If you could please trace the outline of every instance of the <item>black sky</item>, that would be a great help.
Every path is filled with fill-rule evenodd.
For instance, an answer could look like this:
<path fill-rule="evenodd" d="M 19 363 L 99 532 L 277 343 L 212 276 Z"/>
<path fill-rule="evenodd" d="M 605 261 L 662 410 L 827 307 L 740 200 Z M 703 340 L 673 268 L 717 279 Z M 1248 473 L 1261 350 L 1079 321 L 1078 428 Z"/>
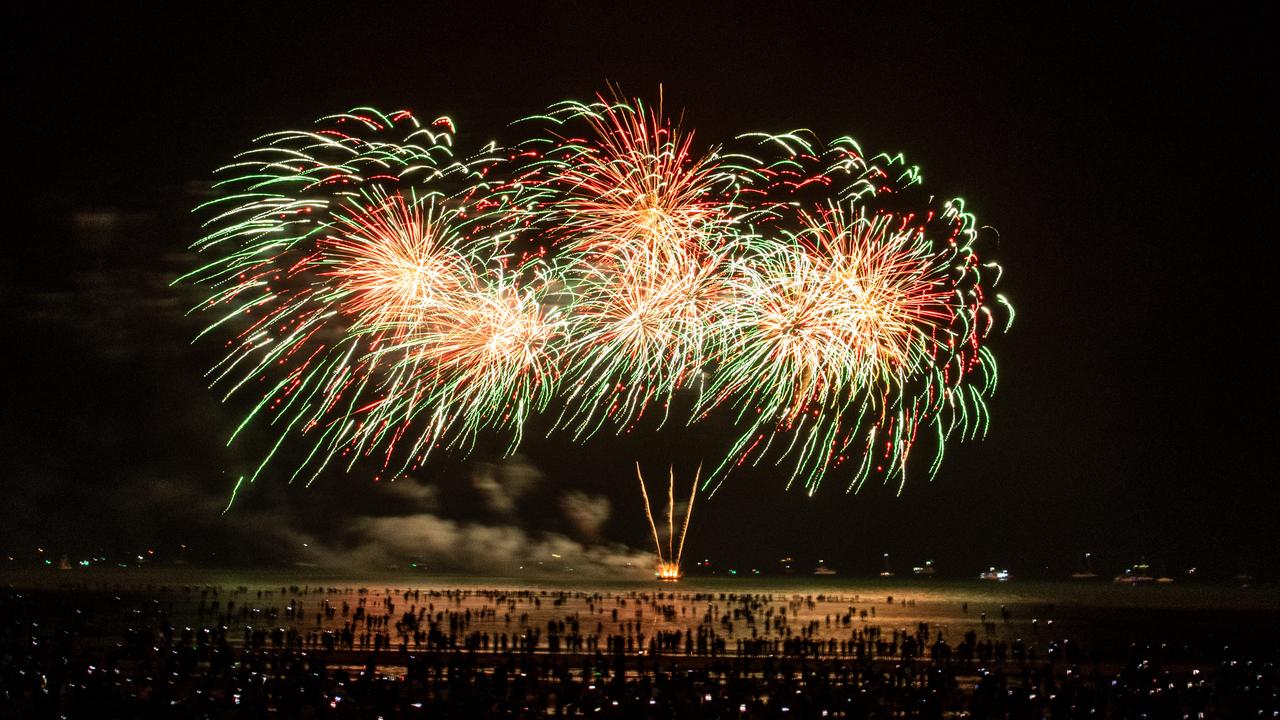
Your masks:
<path fill-rule="evenodd" d="M 846 496 L 835 480 L 813 499 L 764 474 L 734 479 L 697 517 L 695 552 L 748 566 L 787 555 L 834 558 L 852 568 L 873 567 L 882 551 L 912 563 L 931 556 L 962 572 L 991 563 L 1069 569 L 1076 554 L 1088 549 L 1118 565 L 1145 555 L 1169 566 L 1212 565 L 1224 573 L 1277 571 L 1275 427 L 1273 228 L 1264 218 L 1275 204 L 1273 16 L 1260 10 L 1083 7 L 889 10 L 891 3 L 537 4 L 302 4 L 294 10 L 213 3 L 159 12 L 117 6 L 9 10 L 8 79 L 10 212 L 3 294 L 11 324 L 2 427 L 7 507 L 0 508 L 1 542 L 15 549 L 38 542 L 71 546 L 172 541 L 183 533 L 173 522 L 132 518 L 128 497 L 176 477 L 221 495 L 226 474 L 253 451 L 222 449 L 232 409 L 220 407 L 199 378 L 212 349 L 187 349 L 192 330 L 160 290 L 176 255 L 194 239 L 185 184 L 204 178 L 260 134 L 362 104 L 454 117 L 464 137 L 510 139 L 507 123 L 563 98 L 587 98 L 611 82 L 642 96 L 663 92 L 707 144 L 744 131 L 809 127 L 825 137 L 850 133 L 871 151 L 904 151 L 939 196 L 961 195 L 1001 241 L 986 252 L 1005 266 L 1004 290 L 1019 311 L 1013 333 L 994 341 L 1001 379 L 987 440 L 951 448 L 938 479 Z M 599 442 L 580 450 L 532 445 L 525 450 L 551 483 L 610 495 L 615 511 L 605 534 L 638 545 L 644 540 L 625 448 Z M 133 220 L 85 241 L 84 212 L 116 211 Z M 366 477 L 330 477 L 306 492 L 348 500 Z M 635 450 L 691 467 L 699 458 L 687 444 Z M 153 516 L 183 503 L 180 497 L 146 506 Z M 466 518 L 474 509 L 461 500 L 448 511 Z"/>

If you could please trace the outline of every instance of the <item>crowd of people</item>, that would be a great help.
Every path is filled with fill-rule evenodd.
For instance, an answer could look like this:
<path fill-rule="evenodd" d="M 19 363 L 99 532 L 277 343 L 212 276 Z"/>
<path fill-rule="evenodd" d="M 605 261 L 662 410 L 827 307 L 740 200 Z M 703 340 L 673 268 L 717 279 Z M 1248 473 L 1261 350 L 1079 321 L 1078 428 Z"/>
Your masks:
<path fill-rule="evenodd" d="M 859 610 L 851 604 L 837 614 L 796 622 L 802 611 L 814 611 L 820 603 L 837 604 L 846 598 L 825 595 L 778 598 L 770 594 L 643 592 L 616 594 L 571 592 L 491 591 L 433 591 L 385 589 L 371 605 L 368 589 L 292 587 L 279 589 L 286 604 L 263 606 L 264 595 L 269 604 L 276 591 L 260 591 L 253 597 L 235 600 L 248 591 L 242 588 L 222 602 L 216 589 L 204 588 L 196 608 L 197 619 L 212 618 L 220 627 L 243 626 L 242 646 L 282 650 L 466 650 L 474 652 L 544 652 L 709 656 L 784 656 L 876 658 L 950 657 L 952 650 L 940 633 L 931 641 L 929 622 L 916 623 L 914 631 L 894 629 L 886 636 L 878 625 L 865 624 L 877 612 L 874 604 Z M 957 650 L 961 658 L 1004 661 L 1011 644 L 979 638 L 971 629 Z M 309 626 L 306 598 L 314 594 L 314 623 Z M 1022 639 L 1012 642 L 1013 658 L 1027 652 Z M 989 637 L 997 634 L 994 623 L 982 623 Z M 546 621 L 532 618 L 547 603 Z M 348 597 L 357 594 L 356 602 L 329 600 L 333 596 Z M 583 607 L 555 613 L 572 601 Z"/>
<path fill-rule="evenodd" d="M 546 717 L 696 718 L 743 717 L 1258 717 L 1280 712 L 1280 677 L 1274 657 L 1236 656 L 1228 649 L 1192 664 L 1159 646 L 1135 646 L 1123 657 L 1105 658 L 1047 634 L 1030 642 L 1004 636 L 1005 607 L 999 624 L 977 619 L 962 632 L 921 621 L 909 627 L 882 627 L 875 614 L 911 601 L 829 596 L 672 592 L 572 592 L 529 590 L 426 590 L 293 587 L 264 589 L 203 587 L 65 588 L 55 591 L 6 590 L 0 600 L 0 717 Z"/>

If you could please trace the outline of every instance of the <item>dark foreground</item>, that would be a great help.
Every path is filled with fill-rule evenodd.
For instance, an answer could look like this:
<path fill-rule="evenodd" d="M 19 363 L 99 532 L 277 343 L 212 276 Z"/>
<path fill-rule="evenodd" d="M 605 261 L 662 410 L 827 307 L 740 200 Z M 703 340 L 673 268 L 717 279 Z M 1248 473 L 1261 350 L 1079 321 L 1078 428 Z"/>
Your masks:
<path fill-rule="evenodd" d="M 1149 612 L 1149 620 L 1127 615 L 1125 642 L 1106 642 L 1119 630 L 1065 637 L 1062 629 L 1082 613 L 1038 607 L 1067 620 L 1025 618 L 1020 607 L 918 611 L 914 599 L 864 596 L 856 593 L 713 592 L 651 587 L 627 590 L 465 589 L 121 585 L 115 584 L 0 589 L 0 717 L 116 718 L 398 717 L 811 718 L 836 717 L 1114 718 L 1193 718 L 1280 717 L 1280 649 L 1275 610 L 1233 615 Z"/>

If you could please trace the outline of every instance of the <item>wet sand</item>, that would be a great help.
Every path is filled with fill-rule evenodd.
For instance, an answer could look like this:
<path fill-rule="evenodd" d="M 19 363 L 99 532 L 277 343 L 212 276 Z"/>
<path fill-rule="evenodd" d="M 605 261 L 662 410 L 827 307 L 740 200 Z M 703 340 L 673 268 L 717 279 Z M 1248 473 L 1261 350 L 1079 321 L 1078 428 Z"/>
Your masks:
<path fill-rule="evenodd" d="M 382 575 L 363 578 L 312 572 L 221 572 L 181 569 L 27 573 L 0 578 L 5 584 L 38 594 L 42 602 L 91 619 L 87 634 L 108 641 L 143 618 L 180 627 L 223 624 L 232 644 L 252 641 L 252 630 L 292 629 L 300 634 L 340 632 L 344 627 L 388 632 L 393 648 L 413 649 L 412 637 L 401 638 L 393 626 L 407 612 L 461 638 L 473 633 L 494 638 L 540 632 L 538 651 L 547 651 L 548 623 L 567 623 L 565 633 L 595 638 L 594 648 L 603 651 L 605 636 L 653 638 L 660 633 L 695 632 L 701 627 L 723 639 L 727 654 L 738 652 L 738 641 L 802 638 L 814 641 L 851 641 L 857 634 L 915 634 L 923 627 L 953 643 L 971 631 L 980 641 L 1021 644 L 1042 654 L 1056 644 L 1074 643 L 1101 658 L 1122 658 L 1133 645 L 1174 645 L 1187 657 L 1205 656 L 1228 644 L 1249 653 L 1280 647 L 1280 594 L 1275 587 L 1241 588 L 1224 584 L 1122 586 L 1103 581 L 1004 583 L 931 579 L 889 581 L 846 578 L 689 578 L 679 583 L 553 578 L 478 578 Z"/>

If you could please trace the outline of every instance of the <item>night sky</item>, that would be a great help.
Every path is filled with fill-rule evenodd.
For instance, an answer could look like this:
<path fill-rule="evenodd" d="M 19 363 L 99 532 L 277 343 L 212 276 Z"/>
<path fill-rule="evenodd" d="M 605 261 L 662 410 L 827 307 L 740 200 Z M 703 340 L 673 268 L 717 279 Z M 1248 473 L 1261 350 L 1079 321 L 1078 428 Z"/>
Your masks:
<path fill-rule="evenodd" d="M 1274 370 L 1273 226 L 1262 217 L 1275 204 L 1273 112 L 1263 110 L 1274 91 L 1273 22 L 1261 12 L 1186 14 L 1153 3 L 1122 17 L 1101 8 L 891 12 L 887 4 L 708 3 L 695 10 L 679 5 L 552 3 L 538 13 L 465 2 L 429 10 L 349 3 L 285 11 L 211 3 L 177 14 L 108 9 L 10 10 L 6 71 L 10 192 L 1 295 L 8 321 L 1 438 L 5 466 L 0 549 L 25 559 L 37 544 L 71 554 L 186 544 L 249 562 L 293 557 L 253 523 L 217 514 L 233 480 L 271 439 L 268 429 L 225 448 L 241 406 L 221 405 L 200 376 L 217 355 L 216 342 L 188 345 L 200 323 L 181 314 L 195 295 L 167 283 L 192 262 L 185 249 L 197 235 L 189 189 L 263 132 L 307 125 L 317 117 L 363 104 L 455 118 L 463 138 L 513 140 L 508 123 L 564 98 L 587 99 L 613 82 L 632 94 L 664 97 L 707 146 L 746 131 L 809 127 L 823 137 L 851 134 L 870 151 L 904 152 L 938 196 L 959 196 L 1001 239 L 984 253 L 1006 268 L 1001 288 L 1018 310 L 1013 331 L 991 342 L 1001 370 L 987 439 L 950 447 L 939 477 L 847 495 L 836 478 L 811 499 L 765 471 L 736 477 L 696 514 L 690 552 L 738 567 L 771 567 L 784 555 L 868 573 L 888 551 L 901 571 L 931 557 L 949 574 L 967 575 L 994 563 L 1026 574 L 1063 575 L 1089 550 L 1112 572 L 1145 556 L 1164 574 L 1195 566 L 1218 576 L 1277 573 Z M 690 473 L 699 460 L 700 439 L 669 433 L 657 438 L 598 439 L 583 448 L 530 441 L 517 474 L 538 478 L 513 511 L 498 511 L 472 478 L 491 457 L 445 458 L 424 470 L 433 517 L 575 535 L 557 505 L 568 490 L 608 498 L 612 511 L 594 539 L 645 547 L 631 460 Z M 374 487 L 367 468 L 326 475 L 307 491 L 267 476 L 242 499 L 257 522 L 324 532 L 349 516 L 393 515 L 404 496 Z"/>

